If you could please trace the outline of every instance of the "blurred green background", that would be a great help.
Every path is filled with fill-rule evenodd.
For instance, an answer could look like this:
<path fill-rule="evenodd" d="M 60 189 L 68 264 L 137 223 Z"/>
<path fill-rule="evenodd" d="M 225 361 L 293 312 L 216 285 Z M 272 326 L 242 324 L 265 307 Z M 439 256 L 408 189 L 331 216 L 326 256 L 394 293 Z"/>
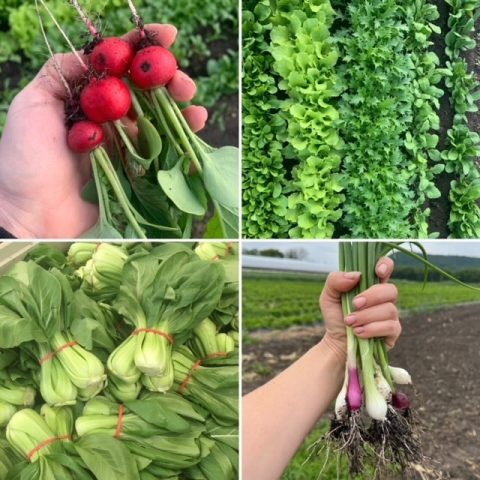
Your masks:
<path fill-rule="evenodd" d="M 135 4 L 146 23 L 172 23 L 179 29 L 178 39 L 172 49 L 177 57 L 180 67 L 196 80 L 199 92 L 193 103 L 206 106 L 210 114 L 210 122 L 203 136 L 215 144 L 238 144 L 238 2 L 234 0 L 211 0 L 207 2 L 198 0 L 136 0 Z M 3 130 L 8 107 L 16 93 L 29 82 L 48 58 L 48 51 L 42 36 L 33 0 L 0 0 L 0 135 Z M 81 5 L 105 36 L 120 35 L 132 29 L 131 14 L 126 0 L 80 0 Z M 85 27 L 67 0 L 49 0 L 47 4 L 76 47 L 81 48 L 89 40 Z M 65 42 L 46 13 L 41 11 L 48 38 L 55 52 L 68 51 Z"/>

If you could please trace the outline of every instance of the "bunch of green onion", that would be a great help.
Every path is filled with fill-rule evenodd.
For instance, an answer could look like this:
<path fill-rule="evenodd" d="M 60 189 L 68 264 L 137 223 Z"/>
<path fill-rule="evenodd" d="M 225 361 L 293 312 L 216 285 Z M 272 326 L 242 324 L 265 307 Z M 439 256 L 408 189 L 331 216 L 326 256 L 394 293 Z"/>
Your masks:
<path fill-rule="evenodd" d="M 416 423 L 410 400 L 406 393 L 399 390 L 399 386 L 411 384 L 411 378 L 406 370 L 390 366 L 387 348 L 383 338 L 366 339 L 358 338 L 354 333 L 352 327 L 346 326 L 347 354 L 344 383 L 335 403 L 335 414 L 327 439 L 335 444 L 338 449 L 349 457 L 351 474 L 357 474 L 362 471 L 365 463 L 374 463 L 377 468 L 397 466 L 402 469 L 411 463 L 420 462 L 423 457 L 416 430 Z M 339 261 L 341 270 L 347 272 L 356 271 L 361 272 L 360 281 L 356 288 L 342 296 L 342 310 L 345 317 L 354 311 L 352 300 L 356 296 L 378 282 L 375 271 L 378 260 L 393 250 L 398 250 L 423 263 L 425 267 L 425 282 L 428 275 L 428 269 L 433 269 L 455 282 L 469 288 L 478 289 L 465 284 L 430 262 L 424 249 L 419 243 L 411 242 L 421 250 L 421 256 L 396 243 L 382 242 L 339 242 Z"/>

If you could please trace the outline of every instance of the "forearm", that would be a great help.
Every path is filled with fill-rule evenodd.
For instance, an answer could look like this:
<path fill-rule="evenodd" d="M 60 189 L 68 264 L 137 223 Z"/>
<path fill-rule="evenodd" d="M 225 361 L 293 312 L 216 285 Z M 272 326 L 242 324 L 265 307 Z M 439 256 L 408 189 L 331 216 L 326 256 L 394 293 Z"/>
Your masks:
<path fill-rule="evenodd" d="M 243 402 L 243 476 L 249 480 L 271 480 L 279 478 L 300 445 L 319 419 L 327 410 L 341 388 L 344 372 L 344 352 L 333 344 L 327 337 L 288 368 L 266 384 L 244 397 Z"/>

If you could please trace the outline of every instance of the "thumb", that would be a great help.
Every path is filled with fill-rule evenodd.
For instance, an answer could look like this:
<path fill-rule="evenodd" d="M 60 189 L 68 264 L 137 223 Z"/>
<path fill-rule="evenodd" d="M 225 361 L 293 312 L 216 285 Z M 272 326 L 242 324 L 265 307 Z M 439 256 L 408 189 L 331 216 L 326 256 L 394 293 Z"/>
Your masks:
<path fill-rule="evenodd" d="M 324 288 L 320 297 L 320 305 L 324 315 L 335 309 L 340 309 L 340 315 L 341 313 L 341 295 L 351 290 L 356 286 L 359 281 L 361 276 L 361 272 L 333 272 L 328 275 Z"/>

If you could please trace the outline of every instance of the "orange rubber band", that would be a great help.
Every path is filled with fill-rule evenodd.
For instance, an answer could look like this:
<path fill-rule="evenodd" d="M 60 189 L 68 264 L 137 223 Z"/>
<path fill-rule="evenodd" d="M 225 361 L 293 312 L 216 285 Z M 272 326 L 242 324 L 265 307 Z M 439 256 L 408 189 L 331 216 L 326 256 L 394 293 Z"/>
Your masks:
<path fill-rule="evenodd" d="M 38 451 L 39 451 L 45 447 L 57 441 L 62 440 L 71 440 L 71 436 L 70 435 L 66 435 L 64 436 L 59 436 L 50 438 L 46 440 L 38 445 L 28 453 L 27 458 L 30 462 L 32 458 Z"/>
<path fill-rule="evenodd" d="M 132 334 L 133 335 L 138 335 L 138 334 L 143 332 L 147 333 L 151 333 L 159 335 L 167 339 L 170 344 L 174 344 L 174 340 L 173 337 L 166 333 L 162 331 L 156 329 L 148 328 L 140 328 L 135 330 Z"/>
<path fill-rule="evenodd" d="M 182 393 L 185 389 L 190 381 L 192 377 L 194 372 L 200 367 L 205 360 L 208 360 L 214 358 L 223 358 L 228 356 L 228 353 L 224 352 L 219 352 L 215 353 L 212 353 L 208 355 L 203 359 L 201 359 L 197 360 L 191 368 L 187 376 L 180 386 L 179 385 L 178 393 Z"/>
<path fill-rule="evenodd" d="M 77 341 L 72 341 L 63 345 L 56 350 L 49 353 L 39 360 L 39 364 L 41 365 L 46 362 L 52 359 L 59 353 L 68 348 L 70 348 L 77 345 Z"/>
<path fill-rule="evenodd" d="M 124 417 L 125 409 L 123 404 L 120 404 L 119 409 L 119 413 L 116 431 L 115 432 L 115 438 L 119 439 L 121 435 L 123 426 L 123 421 Z"/>

